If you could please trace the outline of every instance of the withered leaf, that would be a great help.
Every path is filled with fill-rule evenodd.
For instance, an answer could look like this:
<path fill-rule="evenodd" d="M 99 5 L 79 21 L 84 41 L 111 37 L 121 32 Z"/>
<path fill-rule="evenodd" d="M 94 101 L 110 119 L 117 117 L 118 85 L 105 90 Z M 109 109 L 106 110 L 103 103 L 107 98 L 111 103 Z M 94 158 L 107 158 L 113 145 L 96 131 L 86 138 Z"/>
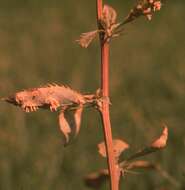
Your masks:
<path fill-rule="evenodd" d="M 85 103 L 85 97 L 81 94 L 75 91 L 68 87 L 62 85 L 52 84 L 47 84 L 47 85 L 40 87 L 36 88 L 28 89 L 18 92 L 13 95 L 6 98 L 0 99 L 10 103 L 19 106 L 23 109 L 23 111 L 29 112 L 36 111 L 40 108 L 48 108 L 52 111 L 57 111 L 57 109 L 65 107 L 70 107 Z"/>
<path fill-rule="evenodd" d="M 81 123 L 81 119 L 83 108 L 84 107 L 80 106 L 79 107 L 73 110 L 63 110 L 60 112 L 59 119 L 60 130 L 61 130 L 65 137 L 65 140 L 64 145 L 66 145 L 68 144 L 70 139 L 69 139 L 73 132 L 74 132 L 74 135 L 77 136 L 79 132 Z"/>
<path fill-rule="evenodd" d="M 86 185 L 87 186 L 94 189 L 99 189 L 104 182 L 108 179 L 109 175 L 109 173 L 107 169 L 103 169 L 98 172 L 92 173 L 86 176 L 84 180 L 84 181 Z"/>
<path fill-rule="evenodd" d="M 65 137 L 65 144 L 69 142 L 69 134 L 71 133 L 71 129 L 68 122 L 65 117 L 64 112 L 65 111 L 61 111 L 60 115 L 59 116 L 59 123 L 60 129 L 64 135 Z"/>
<path fill-rule="evenodd" d="M 88 33 L 83 33 L 80 35 L 80 39 L 78 40 L 76 40 L 79 45 L 84 48 L 87 48 L 98 34 L 99 32 L 99 30 L 94 30 L 96 31 L 86 32 Z"/>
<path fill-rule="evenodd" d="M 152 161 L 138 160 L 139 161 L 135 161 L 127 163 L 124 162 L 119 164 L 120 168 L 122 168 L 122 172 L 128 173 L 127 172 L 133 173 L 129 170 L 140 169 L 145 169 L 150 171 L 154 171 L 158 172 L 158 174 L 166 180 L 172 185 L 177 188 L 180 188 L 181 184 L 172 176 L 166 171 L 164 169 L 163 170 L 159 164 L 151 162 Z M 108 178 L 109 174 L 108 169 L 102 169 L 102 170 L 90 174 L 86 176 L 84 180 L 86 185 L 91 188 L 96 189 L 100 189 L 100 188 L 104 182 L 110 178 Z"/>
<path fill-rule="evenodd" d="M 124 163 L 120 163 L 120 167 L 122 167 L 124 172 L 125 169 L 127 171 L 135 169 L 141 169 L 152 170 L 158 172 L 159 175 L 165 179 L 171 184 L 177 188 L 179 188 L 181 186 L 179 182 L 172 176 L 166 171 L 164 169 L 163 170 L 159 164 L 151 162 L 152 161 L 139 160 L 137 161 L 130 162 L 126 164 L 123 162 Z"/>
<path fill-rule="evenodd" d="M 145 148 L 140 151 L 137 152 L 128 158 L 127 161 L 128 161 L 139 158 L 140 157 L 144 156 L 157 151 L 163 149 L 161 148 L 165 148 L 167 142 L 168 136 L 168 128 L 165 126 L 161 135 L 158 139 L 153 142 L 150 146 Z"/>
<path fill-rule="evenodd" d="M 167 142 L 168 136 L 168 128 L 165 126 L 162 133 L 160 137 L 152 143 L 151 147 L 158 149 L 161 149 L 165 147 Z"/>
<path fill-rule="evenodd" d="M 108 5 L 104 5 L 102 14 L 102 18 L 101 19 L 103 23 L 105 29 L 109 28 L 114 24 L 116 23 L 117 15 L 116 11 L 112 7 Z"/>
<path fill-rule="evenodd" d="M 81 124 L 81 119 L 83 110 L 83 106 L 80 106 L 79 108 L 75 110 L 74 114 L 75 128 L 75 135 L 76 137 L 79 133 Z"/>
<path fill-rule="evenodd" d="M 129 145 L 125 142 L 124 141 L 119 139 L 115 139 L 114 141 L 113 139 L 113 146 L 115 158 L 118 159 L 122 152 L 129 148 Z M 105 143 L 103 142 L 99 144 L 98 145 L 98 152 L 99 152 L 101 156 L 105 157 L 107 156 L 106 151 Z"/>
<path fill-rule="evenodd" d="M 134 169 L 151 169 L 152 170 L 157 168 L 158 166 L 155 164 L 151 162 L 142 160 L 140 160 L 132 162 L 127 165 L 123 166 L 123 169 L 129 170 Z"/>
<path fill-rule="evenodd" d="M 149 20 L 151 20 L 153 15 L 155 11 L 159 11 L 161 8 L 162 4 L 160 0 L 151 0 L 153 1 L 147 0 L 138 0 L 137 4 L 132 8 L 134 9 L 131 9 L 129 13 L 123 21 L 118 28 L 120 29 L 124 25 L 133 21 L 137 18 L 141 16 L 147 16 L 145 17 Z"/>

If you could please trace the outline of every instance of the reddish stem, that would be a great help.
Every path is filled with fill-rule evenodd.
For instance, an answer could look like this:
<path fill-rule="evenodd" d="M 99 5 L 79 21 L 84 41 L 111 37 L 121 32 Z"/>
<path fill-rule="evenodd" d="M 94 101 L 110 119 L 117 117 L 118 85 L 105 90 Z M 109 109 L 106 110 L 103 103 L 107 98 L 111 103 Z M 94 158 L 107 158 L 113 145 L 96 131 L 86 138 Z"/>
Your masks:
<path fill-rule="evenodd" d="M 119 181 L 118 176 L 115 160 L 113 148 L 113 144 L 111 126 L 110 120 L 109 105 L 109 51 L 110 47 L 109 43 L 104 41 L 103 38 L 105 36 L 101 36 L 104 34 L 100 34 L 101 55 L 101 87 L 103 99 L 101 112 L 102 124 L 103 122 L 104 136 L 105 141 L 107 156 L 107 161 L 109 170 L 111 190 L 118 190 Z M 100 30 L 101 28 L 100 21 L 102 13 L 103 7 L 103 0 L 97 0 L 97 16 L 98 26 Z"/>

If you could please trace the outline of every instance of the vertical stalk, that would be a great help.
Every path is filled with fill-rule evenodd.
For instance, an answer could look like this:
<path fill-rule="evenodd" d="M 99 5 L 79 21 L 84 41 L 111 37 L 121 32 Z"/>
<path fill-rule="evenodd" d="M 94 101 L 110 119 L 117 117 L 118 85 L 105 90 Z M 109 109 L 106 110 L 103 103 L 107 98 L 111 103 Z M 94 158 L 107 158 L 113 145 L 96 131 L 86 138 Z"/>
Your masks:
<path fill-rule="evenodd" d="M 110 178 L 110 184 L 111 190 L 118 190 L 119 188 L 119 179 L 115 162 L 115 160 L 113 148 L 113 144 L 111 126 L 110 120 L 109 105 L 109 51 L 110 47 L 109 43 L 104 41 L 104 35 L 100 33 L 101 58 L 101 87 L 103 99 L 101 113 L 104 135 L 105 143 L 107 155 L 107 161 L 109 170 Z M 103 7 L 103 0 L 98 0 L 96 1 L 97 5 L 97 20 L 99 29 L 101 29 L 100 21 L 102 13 Z"/>

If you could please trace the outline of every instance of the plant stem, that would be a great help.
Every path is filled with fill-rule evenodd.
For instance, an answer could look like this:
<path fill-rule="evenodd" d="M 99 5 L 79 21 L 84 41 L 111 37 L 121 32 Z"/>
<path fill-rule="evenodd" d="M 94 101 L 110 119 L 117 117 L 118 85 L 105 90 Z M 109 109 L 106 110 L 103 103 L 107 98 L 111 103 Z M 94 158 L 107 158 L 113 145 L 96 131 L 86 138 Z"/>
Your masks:
<path fill-rule="evenodd" d="M 111 126 L 110 120 L 109 105 L 109 52 L 110 46 L 108 42 L 104 41 L 104 34 L 100 34 L 101 57 L 101 87 L 103 99 L 101 111 L 101 115 L 104 133 L 105 145 L 106 146 L 107 160 L 109 170 L 110 178 L 110 182 L 111 190 L 118 190 L 119 188 L 119 174 L 117 169 L 114 155 L 113 144 Z M 97 0 L 97 20 L 99 29 L 102 29 L 99 21 L 100 21 L 102 13 L 103 7 L 103 0 Z"/>

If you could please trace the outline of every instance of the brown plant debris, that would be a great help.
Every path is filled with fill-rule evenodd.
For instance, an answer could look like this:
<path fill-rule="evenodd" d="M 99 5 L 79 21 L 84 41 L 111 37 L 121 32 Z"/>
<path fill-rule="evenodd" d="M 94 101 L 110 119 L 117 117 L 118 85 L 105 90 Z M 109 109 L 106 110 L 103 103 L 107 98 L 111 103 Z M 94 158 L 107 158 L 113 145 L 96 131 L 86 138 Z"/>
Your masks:
<path fill-rule="evenodd" d="M 110 6 L 105 4 L 103 8 L 102 16 L 101 17 L 101 21 L 103 22 L 102 24 L 106 27 L 104 28 L 109 28 L 116 23 L 117 15 L 116 11 Z"/>
<path fill-rule="evenodd" d="M 161 135 L 158 139 L 154 141 L 151 145 L 152 148 L 161 149 L 165 147 L 167 142 L 168 136 L 168 128 L 165 126 Z"/>
<path fill-rule="evenodd" d="M 173 185 L 177 187 L 179 186 L 178 182 L 171 176 L 165 171 L 161 169 L 161 167 L 157 164 L 150 162 L 151 161 L 137 160 L 136 161 L 133 159 L 137 159 L 141 157 L 165 148 L 167 142 L 168 136 L 168 129 L 165 125 L 162 132 L 162 133 L 159 138 L 152 142 L 151 145 L 135 153 L 128 158 L 122 161 L 123 162 L 118 162 L 119 157 L 121 153 L 125 150 L 129 148 L 129 145 L 123 141 L 118 139 L 113 140 L 113 143 L 115 155 L 117 162 L 116 164 L 122 174 L 123 175 L 128 172 L 133 173 L 129 171 L 131 170 L 136 169 L 145 169 L 157 171 L 160 175 L 170 182 Z M 99 189 L 104 182 L 108 179 L 109 174 L 108 169 L 103 169 L 98 172 L 90 174 L 85 178 L 85 182 L 87 186 L 95 189 Z M 106 154 L 105 143 L 103 142 L 98 145 L 99 154 L 106 158 Z"/>
<path fill-rule="evenodd" d="M 114 32 L 114 31 L 117 27 L 119 25 L 116 20 L 117 20 L 117 15 L 116 11 L 112 7 L 108 5 L 104 5 L 102 15 L 100 22 L 105 34 L 104 36 L 105 40 L 108 40 L 113 36 Z"/>
<path fill-rule="evenodd" d="M 73 130 L 75 135 L 75 136 L 79 133 L 81 121 L 81 117 L 84 105 L 89 104 L 87 105 L 92 105 L 96 104 L 96 95 L 83 95 L 80 93 L 75 91 L 68 87 L 61 85 L 53 84 L 49 84 L 47 85 L 42 87 L 29 89 L 18 92 L 13 95 L 6 98 L 2 98 L 2 100 L 15 105 L 21 107 L 22 110 L 26 112 L 32 112 L 36 111 L 40 108 L 49 109 L 53 112 L 59 110 L 60 110 L 59 118 L 59 122 L 60 128 L 65 137 L 65 144 L 69 142 L 69 134 L 71 134 Z"/>
<path fill-rule="evenodd" d="M 168 129 L 165 125 L 164 128 L 160 137 L 154 141 L 151 145 L 145 148 L 140 151 L 137 152 L 129 157 L 126 161 L 130 161 L 131 160 L 136 159 L 149 154 L 157 151 L 162 149 L 166 147 L 166 145 L 168 138 Z"/>
<path fill-rule="evenodd" d="M 162 5 L 161 1 L 159 0 L 139 0 L 136 6 L 132 9 L 131 10 L 127 17 L 124 20 L 122 24 L 125 24 L 132 21 L 141 16 L 147 16 L 145 17 L 149 20 L 151 20 L 154 13 L 155 12 L 160 10 Z"/>
<path fill-rule="evenodd" d="M 119 139 L 116 139 L 114 140 L 113 141 L 114 155 L 116 159 L 118 159 L 122 152 L 129 148 L 129 145 L 125 142 L 124 141 Z M 106 157 L 107 157 L 105 143 L 103 142 L 99 144 L 98 145 L 98 152 L 99 152 L 101 156 Z"/>
<path fill-rule="evenodd" d="M 137 4 L 131 9 L 129 13 L 126 17 L 122 22 L 117 22 L 117 14 L 116 10 L 109 5 L 104 5 L 101 17 L 99 21 L 99 23 L 100 29 L 81 34 L 79 39 L 77 40 L 76 40 L 79 45 L 84 48 L 87 48 L 96 37 L 99 33 L 104 42 L 109 42 L 113 37 L 117 37 L 121 35 L 122 34 L 124 29 L 123 27 L 124 25 L 133 21 L 137 18 L 141 16 L 146 16 L 147 20 L 151 20 L 154 13 L 155 12 L 160 10 L 162 5 L 161 0 L 138 0 Z"/>
<path fill-rule="evenodd" d="M 74 134 L 75 132 L 75 136 L 77 136 L 80 130 L 81 123 L 81 119 L 83 108 L 82 106 L 78 106 L 80 107 L 73 110 L 61 110 L 60 114 L 59 115 L 59 121 L 60 129 L 63 133 L 65 137 L 65 145 L 68 144 L 69 140 L 69 135 L 74 131 L 71 131 L 75 129 Z"/>
<path fill-rule="evenodd" d="M 99 30 L 94 30 L 96 31 L 91 31 L 86 33 L 82 33 L 80 36 L 80 39 L 75 41 L 83 48 L 87 48 L 95 38 L 98 34 L 99 32 Z"/>
<path fill-rule="evenodd" d="M 120 163 L 120 167 L 122 167 L 123 171 L 126 171 L 123 174 L 126 172 L 129 172 L 130 170 L 141 169 L 152 171 L 152 170 L 158 172 L 158 174 L 171 184 L 175 187 L 178 188 L 180 187 L 180 183 L 166 171 L 163 169 L 162 168 L 159 164 L 151 162 L 151 161 L 142 160 L 138 160 L 136 161 L 130 162 L 126 164 L 124 164 Z"/>
<path fill-rule="evenodd" d="M 104 5 L 102 13 L 102 15 L 99 21 L 100 27 L 100 29 L 81 34 L 79 39 L 75 41 L 81 46 L 81 47 L 86 48 L 88 47 L 98 34 L 102 34 L 105 41 L 110 39 L 114 33 L 114 31 L 119 24 L 117 22 L 116 24 L 117 15 L 116 11 L 110 6 L 108 5 Z"/>
<path fill-rule="evenodd" d="M 141 169 L 150 171 L 154 171 L 156 172 L 167 181 L 172 185 L 177 188 L 181 187 L 180 186 L 180 183 L 174 178 L 166 171 L 163 169 L 162 169 L 160 165 L 149 161 L 143 160 L 136 160 L 138 161 L 134 161 L 122 166 L 120 162 L 120 164 L 121 170 L 122 168 L 122 174 L 124 177 L 126 173 L 130 173 L 133 174 L 135 173 L 131 171 Z M 85 185 L 93 189 L 100 189 L 104 182 L 105 183 L 109 178 L 109 174 L 108 169 L 103 169 L 99 171 L 92 173 L 88 175 L 84 178 Z"/>

